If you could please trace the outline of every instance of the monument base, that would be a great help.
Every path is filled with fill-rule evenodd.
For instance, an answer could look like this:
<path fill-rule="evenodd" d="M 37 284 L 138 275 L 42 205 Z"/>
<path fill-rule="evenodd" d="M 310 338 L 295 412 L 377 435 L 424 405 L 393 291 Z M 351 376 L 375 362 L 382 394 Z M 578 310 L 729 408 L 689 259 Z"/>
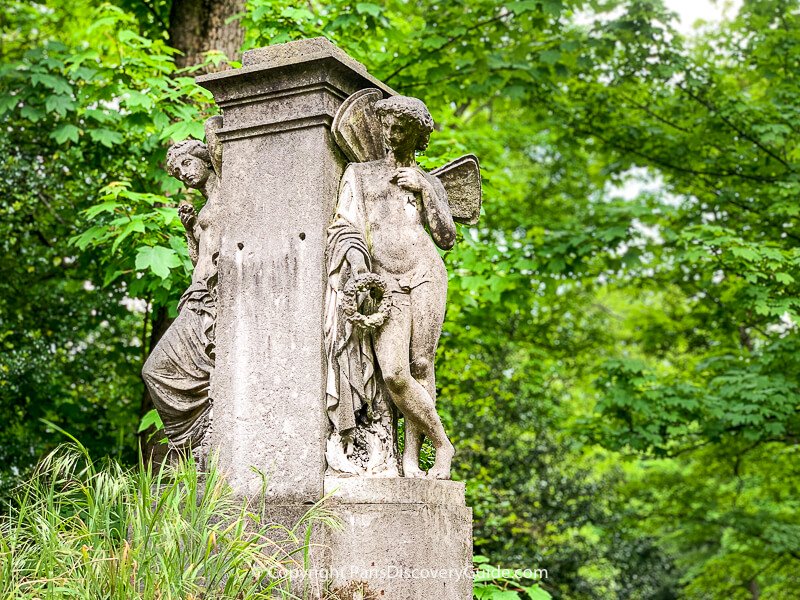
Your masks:
<path fill-rule="evenodd" d="M 390 600 L 472 600 L 472 511 L 465 504 L 464 484 L 459 482 L 404 478 L 326 478 L 324 484 L 330 507 L 342 521 L 342 529 L 327 532 L 327 562 L 331 597 L 343 600 L 356 598 Z"/>

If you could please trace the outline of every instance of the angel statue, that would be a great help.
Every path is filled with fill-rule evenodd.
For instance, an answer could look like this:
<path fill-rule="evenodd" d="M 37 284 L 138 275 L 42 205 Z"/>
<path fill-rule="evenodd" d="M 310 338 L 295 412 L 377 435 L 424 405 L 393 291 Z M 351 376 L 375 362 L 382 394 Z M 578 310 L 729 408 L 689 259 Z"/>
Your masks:
<path fill-rule="evenodd" d="M 188 187 L 199 190 L 207 201 L 198 214 L 189 202 L 181 203 L 178 210 L 181 221 L 185 229 L 190 258 L 194 266 L 191 284 L 180 299 L 177 317 L 157 343 L 144 365 L 142 375 L 154 404 L 164 424 L 164 429 L 172 450 L 179 452 L 192 452 L 198 464 L 202 464 L 207 453 L 207 442 L 211 419 L 212 402 L 209 396 L 210 380 L 214 367 L 214 326 L 216 311 L 217 261 L 221 237 L 219 222 L 222 209 L 217 198 L 220 186 L 222 149 L 215 133 L 222 127 L 222 116 L 209 118 L 205 125 L 207 144 L 194 139 L 178 142 L 169 148 L 166 160 L 166 171 Z"/>
<path fill-rule="evenodd" d="M 382 100 L 379 90 L 366 90 L 350 96 L 337 114 L 333 127 L 334 138 L 352 162 L 342 176 L 335 215 L 328 229 L 327 258 L 328 284 L 326 303 L 325 335 L 328 366 L 327 405 L 333 431 L 325 451 L 330 473 L 342 476 L 397 476 L 395 408 L 404 415 L 405 441 L 401 464 L 404 477 L 426 477 L 418 464 L 423 436 L 430 438 L 436 450 L 435 463 L 426 476 L 433 479 L 449 479 L 454 450 L 437 412 L 434 361 L 445 313 L 448 275 L 438 249 L 451 250 L 456 239 L 455 216 L 462 222 L 475 223 L 480 212 L 480 176 L 476 158 L 469 155 L 428 174 L 416 163 L 416 152 L 426 149 L 434 122 L 424 102 L 412 97 L 394 96 Z"/>

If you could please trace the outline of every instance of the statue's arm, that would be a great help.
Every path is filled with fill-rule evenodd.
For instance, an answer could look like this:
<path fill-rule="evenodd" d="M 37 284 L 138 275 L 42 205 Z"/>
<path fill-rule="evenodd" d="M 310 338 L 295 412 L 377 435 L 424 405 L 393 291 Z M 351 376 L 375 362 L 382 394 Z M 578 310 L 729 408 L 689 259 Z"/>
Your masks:
<path fill-rule="evenodd" d="M 447 199 L 447 194 L 441 182 L 434 177 L 426 176 L 425 180 L 428 185 L 422 186 L 421 193 L 424 210 L 424 214 L 431 235 L 435 243 L 444 250 L 450 250 L 454 245 L 456 237 L 456 228 Z"/>
<path fill-rule="evenodd" d="M 356 248 L 352 248 L 347 251 L 346 258 L 348 263 L 353 273 L 357 275 L 368 272 L 369 270 L 367 266 L 365 258 L 362 252 Z"/>
<path fill-rule="evenodd" d="M 191 261 L 194 266 L 196 266 L 198 261 L 199 255 L 199 245 L 197 239 L 191 231 L 187 230 L 186 235 L 189 256 Z"/>
<path fill-rule="evenodd" d="M 199 255 L 199 244 L 194 230 L 197 222 L 197 216 L 194 208 L 190 203 L 180 204 L 178 210 L 180 218 L 185 230 L 188 251 L 192 264 L 196 266 Z"/>

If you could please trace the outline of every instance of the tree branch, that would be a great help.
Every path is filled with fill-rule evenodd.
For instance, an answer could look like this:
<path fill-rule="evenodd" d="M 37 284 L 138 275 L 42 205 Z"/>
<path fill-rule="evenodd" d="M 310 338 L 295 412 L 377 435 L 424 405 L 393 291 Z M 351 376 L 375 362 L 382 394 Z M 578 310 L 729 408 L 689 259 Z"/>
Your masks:
<path fill-rule="evenodd" d="M 769 156 L 780 163 L 786 168 L 791 171 L 792 169 L 791 165 L 766 146 L 743 130 L 722 114 L 718 108 L 700 96 L 692 93 L 684 86 L 678 83 L 677 87 L 693 100 L 705 107 L 708 111 L 716 113 L 725 124 L 743 138 L 749 141 Z"/>
<path fill-rule="evenodd" d="M 466 29 L 462 34 L 449 38 L 447 42 L 431 50 L 426 52 L 426 55 L 431 55 L 440 52 L 458 40 L 462 39 L 475 30 L 497 21 L 510 17 L 514 13 L 509 12 L 478 22 L 476 24 Z M 382 80 L 387 83 L 400 73 L 409 67 L 420 62 L 418 57 L 403 64 Z"/>

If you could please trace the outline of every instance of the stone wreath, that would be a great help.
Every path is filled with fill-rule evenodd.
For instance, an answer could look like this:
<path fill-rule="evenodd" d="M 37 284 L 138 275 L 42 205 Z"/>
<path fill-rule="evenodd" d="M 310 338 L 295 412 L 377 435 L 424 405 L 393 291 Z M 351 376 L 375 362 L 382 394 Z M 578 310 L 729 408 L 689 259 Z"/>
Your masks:
<path fill-rule="evenodd" d="M 381 327 L 389 317 L 391 305 L 391 294 L 387 293 L 388 286 L 386 280 L 380 275 L 373 273 L 367 273 L 350 278 L 343 290 L 342 311 L 347 321 L 365 329 L 375 330 Z M 358 311 L 358 294 L 368 291 L 372 297 L 378 295 L 381 299 L 375 312 L 366 316 Z"/>

